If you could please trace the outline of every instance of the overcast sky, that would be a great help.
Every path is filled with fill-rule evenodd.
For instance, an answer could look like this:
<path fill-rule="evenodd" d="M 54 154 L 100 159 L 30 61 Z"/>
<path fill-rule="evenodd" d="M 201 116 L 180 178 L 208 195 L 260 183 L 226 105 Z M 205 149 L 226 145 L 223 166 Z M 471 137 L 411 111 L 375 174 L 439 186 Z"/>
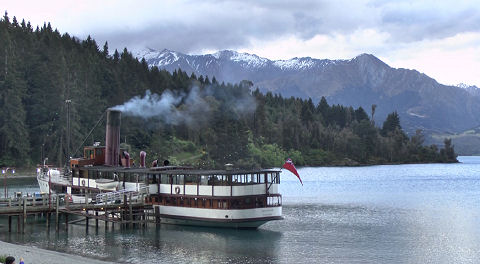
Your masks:
<path fill-rule="evenodd" d="M 160 50 L 165 48 L 190 54 L 202 54 L 228 49 L 251 53 L 271 59 L 284 59 L 307 56 L 323 59 L 348 59 L 363 53 L 371 53 L 393 67 L 415 69 L 428 75 L 445 84 L 463 83 L 480 86 L 480 4 L 478 0 L 469 1 L 419 0 L 363 0 L 295 1 L 273 0 L 259 1 L 251 0 L 229 1 L 214 0 L 188 1 L 146 1 L 102 0 L 74 1 L 70 0 L 54 1 L 10 1 L 0 0 L 0 7 L 8 11 L 10 17 L 31 21 L 32 25 L 43 25 L 44 21 L 51 22 L 53 27 L 83 39 L 90 34 L 101 47 L 106 40 L 112 50 L 126 48 L 135 52 L 148 47 Z"/>

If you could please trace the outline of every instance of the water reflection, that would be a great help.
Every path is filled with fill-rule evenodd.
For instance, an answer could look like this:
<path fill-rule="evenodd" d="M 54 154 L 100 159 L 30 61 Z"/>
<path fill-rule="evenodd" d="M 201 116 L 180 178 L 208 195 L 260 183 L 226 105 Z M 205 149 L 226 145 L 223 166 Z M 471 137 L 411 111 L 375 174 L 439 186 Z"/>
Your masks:
<path fill-rule="evenodd" d="M 53 228 L 47 229 L 46 225 L 37 222 L 28 224 L 25 234 L 2 232 L 0 236 L 1 240 L 35 246 L 63 252 L 81 255 L 118 262 L 151 263 L 156 263 L 165 261 L 169 263 L 182 263 L 189 262 L 202 263 L 221 262 L 250 262 L 246 259 L 256 259 L 260 263 L 276 262 L 278 253 L 278 243 L 282 237 L 282 232 L 266 230 L 241 230 L 206 228 L 185 226 L 163 225 L 158 226 L 150 225 L 146 228 L 122 229 L 117 224 L 114 228 L 110 225 L 107 230 L 101 225 L 97 228 L 91 224 L 87 233 L 83 224 L 70 224 L 67 232 L 63 223 L 58 233 Z"/>
<path fill-rule="evenodd" d="M 146 229 L 121 229 L 117 224 L 114 229 L 110 224 L 106 230 L 102 224 L 97 230 L 91 223 L 87 233 L 83 222 L 69 226 L 68 232 L 62 227 L 57 234 L 53 225 L 48 232 L 45 221 L 30 221 L 25 234 L 8 233 L 4 224 L 7 219 L 0 219 L 0 239 L 45 248 L 119 262 L 140 263 L 307 263 L 476 263 L 480 256 L 480 158 L 467 158 L 465 163 L 455 164 L 400 165 L 353 168 L 301 168 L 300 172 L 304 181 L 303 188 L 294 176 L 282 175 L 281 191 L 284 195 L 284 220 L 267 223 L 258 230 L 238 230 L 162 225 L 156 228 L 153 224 Z"/>

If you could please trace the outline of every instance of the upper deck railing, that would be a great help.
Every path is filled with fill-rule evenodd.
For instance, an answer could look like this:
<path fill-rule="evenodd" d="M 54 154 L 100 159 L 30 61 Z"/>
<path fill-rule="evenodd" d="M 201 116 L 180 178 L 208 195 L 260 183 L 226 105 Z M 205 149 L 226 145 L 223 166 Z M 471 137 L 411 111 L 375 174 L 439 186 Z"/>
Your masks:
<path fill-rule="evenodd" d="M 42 180 L 46 181 L 50 181 L 54 183 L 63 184 L 68 185 L 66 184 L 71 184 L 72 180 L 72 178 L 71 174 L 69 175 L 65 175 L 62 169 L 58 168 L 50 167 L 40 167 L 38 168 L 37 169 L 37 176 Z"/>

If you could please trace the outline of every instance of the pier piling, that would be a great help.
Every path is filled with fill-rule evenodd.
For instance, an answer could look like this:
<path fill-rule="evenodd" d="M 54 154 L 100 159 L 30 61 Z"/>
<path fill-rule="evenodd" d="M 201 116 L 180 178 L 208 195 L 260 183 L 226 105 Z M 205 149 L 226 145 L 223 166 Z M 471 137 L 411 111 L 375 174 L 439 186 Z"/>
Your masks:
<path fill-rule="evenodd" d="M 28 198 L 24 197 L 23 202 L 23 218 L 22 233 L 24 233 L 26 223 L 27 219 L 27 199 Z"/>
<path fill-rule="evenodd" d="M 65 230 L 69 231 L 68 230 L 68 217 L 69 219 L 68 214 L 64 214 L 65 216 Z"/>
<path fill-rule="evenodd" d="M 56 230 L 58 233 L 59 227 L 59 198 L 57 193 L 56 198 Z"/>
<path fill-rule="evenodd" d="M 52 213 L 55 213 L 55 229 L 57 233 L 60 229 L 60 225 L 63 224 L 61 217 L 63 214 L 65 218 L 65 229 L 68 230 L 69 224 L 76 223 L 85 220 L 85 227 L 88 233 L 90 219 L 95 219 L 95 226 L 98 231 L 99 220 L 104 222 L 105 226 L 105 230 L 109 230 L 109 221 L 111 224 L 111 229 L 115 229 L 115 223 L 119 223 L 121 228 L 138 227 L 146 227 L 148 221 L 156 223 L 160 223 L 159 213 L 158 209 L 144 203 L 144 197 L 137 196 L 132 193 L 128 193 L 115 200 L 105 200 L 100 203 L 93 204 L 89 203 L 89 193 L 85 197 L 85 203 L 81 202 L 80 204 L 68 202 L 68 196 L 64 201 L 60 200 L 64 195 L 60 194 L 38 197 L 17 197 L 9 199 L 0 199 L 0 216 L 8 217 L 8 232 L 12 232 L 12 218 L 17 216 L 17 233 L 24 233 L 27 226 L 27 217 L 33 215 L 33 220 L 37 221 L 45 217 L 46 223 L 46 227 L 50 229 Z M 84 219 L 69 222 L 70 215 L 78 215 Z"/>

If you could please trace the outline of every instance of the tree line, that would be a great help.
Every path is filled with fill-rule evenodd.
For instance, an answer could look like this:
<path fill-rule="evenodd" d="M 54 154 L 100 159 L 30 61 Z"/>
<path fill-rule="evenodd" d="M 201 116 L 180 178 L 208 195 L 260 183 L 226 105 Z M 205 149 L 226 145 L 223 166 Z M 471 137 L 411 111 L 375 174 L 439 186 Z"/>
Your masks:
<path fill-rule="evenodd" d="M 91 144 L 96 141 L 104 142 L 105 132 L 101 125 L 86 138 L 90 131 L 99 121 L 109 107 L 122 104 L 135 96 L 142 96 L 148 89 L 154 94 L 162 95 L 166 90 L 178 95 L 190 94 L 195 90 L 204 105 L 188 122 L 166 122 L 166 116 L 160 116 L 147 119 L 136 116 L 122 116 L 122 144 L 137 160 L 139 150 L 147 150 L 148 159 L 168 159 L 175 164 L 187 164 L 207 168 L 219 168 L 230 162 L 239 168 L 281 166 L 286 157 L 290 157 L 298 165 L 351 165 L 397 163 L 442 162 L 456 162 L 456 155 L 450 140 L 446 139 L 441 149 L 434 145 L 424 146 L 421 130 L 409 138 L 402 129 L 398 115 L 395 111 L 388 116 L 382 126 L 377 126 L 364 109 L 329 104 L 324 97 L 317 105 L 311 99 L 285 98 L 278 94 L 262 93 L 249 81 L 243 81 L 237 84 L 220 83 L 214 77 L 190 75 L 180 69 L 172 73 L 153 67 L 149 67 L 144 59 L 138 60 L 127 50 L 110 52 L 106 41 L 101 49 L 91 37 L 81 40 L 66 33 L 62 35 L 48 23 L 34 29 L 29 22 L 10 19 L 6 13 L 0 23 L 0 166 L 33 166 L 48 157 L 51 164 L 64 165 L 68 156 L 82 156 L 82 141 Z M 173 105 L 182 114 L 193 108 L 187 96 Z"/>

